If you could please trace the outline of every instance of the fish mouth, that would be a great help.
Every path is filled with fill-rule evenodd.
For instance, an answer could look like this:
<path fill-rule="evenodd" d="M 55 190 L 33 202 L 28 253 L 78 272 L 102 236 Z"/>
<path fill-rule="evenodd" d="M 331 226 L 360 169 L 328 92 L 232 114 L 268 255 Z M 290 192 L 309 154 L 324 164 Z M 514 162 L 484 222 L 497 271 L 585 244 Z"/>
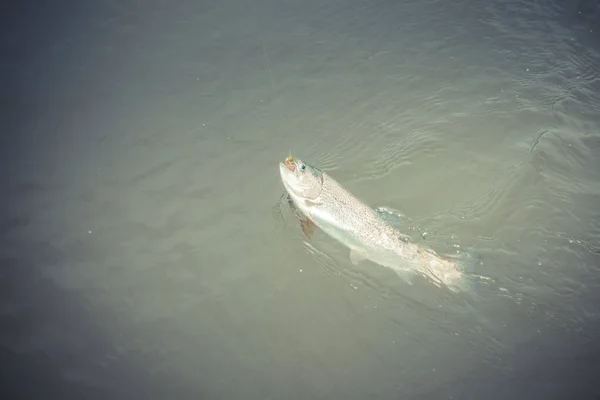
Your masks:
<path fill-rule="evenodd" d="M 291 154 L 284 160 L 283 164 L 286 168 L 292 172 L 295 172 L 296 168 L 296 164 L 293 156 Z"/>
<path fill-rule="evenodd" d="M 279 165 L 282 178 L 284 178 L 284 179 L 290 176 L 295 176 L 295 167 L 294 169 L 290 168 L 288 164 L 285 162 L 280 162 Z"/>
<path fill-rule="evenodd" d="M 299 168 L 297 167 L 297 163 L 295 159 L 290 152 L 288 156 L 286 157 L 284 161 L 279 163 L 281 176 L 286 184 L 290 184 L 290 179 L 293 180 L 298 178 L 299 172 Z"/>

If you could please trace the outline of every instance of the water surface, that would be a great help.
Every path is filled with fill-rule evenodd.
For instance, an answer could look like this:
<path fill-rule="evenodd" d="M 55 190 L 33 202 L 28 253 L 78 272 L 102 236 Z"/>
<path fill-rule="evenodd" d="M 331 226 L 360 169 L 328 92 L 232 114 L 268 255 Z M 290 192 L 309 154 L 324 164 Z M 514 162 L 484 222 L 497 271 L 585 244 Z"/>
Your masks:
<path fill-rule="evenodd" d="M 6 11 L 2 37 L 2 184 L 0 342 L 5 398 L 352 399 L 532 399 L 595 398 L 600 357 L 600 270 L 600 10 L 593 0 L 564 5 L 556 1 L 343 1 L 155 2 L 118 2 L 17 6 Z M 443 255 L 469 250 L 481 258 L 473 273 L 484 277 L 470 292 L 455 294 L 416 277 L 410 285 L 391 271 L 370 263 L 351 265 L 347 250 L 321 232 L 307 240 L 283 201 L 278 165 L 290 151 L 328 173 L 370 205 L 391 207 L 405 214 L 404 232 Z"/>

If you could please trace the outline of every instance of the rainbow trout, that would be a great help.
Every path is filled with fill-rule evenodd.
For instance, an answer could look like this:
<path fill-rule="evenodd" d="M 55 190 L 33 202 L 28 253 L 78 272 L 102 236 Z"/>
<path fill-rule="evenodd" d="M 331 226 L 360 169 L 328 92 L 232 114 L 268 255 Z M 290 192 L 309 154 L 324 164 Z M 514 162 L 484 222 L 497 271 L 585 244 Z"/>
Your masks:
<path fill-rule="evenodd" d="M 305 233 L 310 236 L 316 226 L 350 249 L 350 260 L 355 265 L 364 260 L 368 259 L 378 264 L 392 269 L 399 273 L 403 271 L 414 271 L 432 280 L 435 284 L 450 287 L 460 287 L 463 275 L 457 263 L 440 257 L 433 251 L 411 242 L 409 237 L 399 232 L 376 211 L 354 196 L 335 180 L 324 172 L 297 159 L 290 155 L 279 167 L 282 181 L 292 201 L 303 217 L 302 226 Z"/>

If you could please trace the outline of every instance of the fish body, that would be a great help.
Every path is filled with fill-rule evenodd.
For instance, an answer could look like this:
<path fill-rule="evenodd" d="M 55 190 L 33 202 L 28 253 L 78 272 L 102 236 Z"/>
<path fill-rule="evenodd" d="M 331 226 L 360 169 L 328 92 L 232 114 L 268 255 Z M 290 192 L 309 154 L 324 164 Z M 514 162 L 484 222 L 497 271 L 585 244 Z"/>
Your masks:
<path fill-rule="evenodd" d="M 441 258 L 433 251 L 411 242 L 409 237 L 401 233 L 381 217 L 379 213 L 356 197 L 329 175 L 320 170 L 290 156 L 279 166 L 282 181 L 296 208 L 309 220 L 326 233 L 350 249 L 350 259 L 354 265 L 366 259 L 399 272 L 412 270 L 429 278 L 438 285 L 443 284 L 450 287 L 460 284 L 462 273 L 457 263 Z"/>

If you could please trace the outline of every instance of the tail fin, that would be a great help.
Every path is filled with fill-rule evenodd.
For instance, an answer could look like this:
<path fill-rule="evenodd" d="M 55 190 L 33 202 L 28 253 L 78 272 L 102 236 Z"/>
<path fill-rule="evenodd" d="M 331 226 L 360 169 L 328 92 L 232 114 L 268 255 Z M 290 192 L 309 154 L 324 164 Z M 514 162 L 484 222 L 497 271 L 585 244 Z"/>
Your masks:
<path fill-rule="evenodd" d="M 481 274 L 481 270 L 483 265 L 483 259 L 481 255 L 473 249 L 466 249 L 451 257 L 451 258 L 456 264 L 461 273 L 461 279 L 457 281 L 455 286 L 461 291 L 473 293 L 473 292 L 479 284 L 486 284 L 492 279 Z"/>
<path fill-rule="evenodd" d="M 472 249 L 467 249 L 462 251 L 455 256 L 455 260 L 459 265 L 463 273 L 471 275 L 475 273 L 479 270 L 481 265 L 483 265 L 483 261 L 481 255 Z"/>

